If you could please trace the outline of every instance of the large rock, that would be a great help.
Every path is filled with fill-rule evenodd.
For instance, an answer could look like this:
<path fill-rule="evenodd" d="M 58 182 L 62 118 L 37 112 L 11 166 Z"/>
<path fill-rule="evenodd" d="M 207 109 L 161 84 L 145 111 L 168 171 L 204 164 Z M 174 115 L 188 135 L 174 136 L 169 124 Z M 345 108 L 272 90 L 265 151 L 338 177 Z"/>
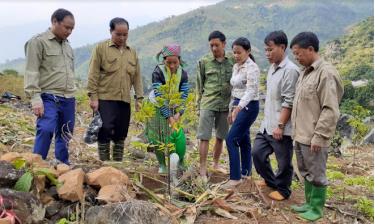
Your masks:
<path fill-rule="evenodd" d="M 87 184 L 94 186 L 98 186 L 103 187 L 107 185 L 128 185 L 129 183 L 129 179 L 127 175 L 121 171 L 115 168 L 111 167 L 104 167 L 87 174 Z"/>
<path fill-rule="evenodd" d="M 50 203 L 46 206 L 46 218 L 50 219 L 51 218 L 55 215 L 59 213 L 62 208 L 64 207 L 64 203 L 60 201 L 54 201 Z"/>
<path fill-rule="evenodd" d="M 374 117 L 372 116 L 370 117 L 366 117 L 363 121 L 363 123 L 367 125 L 368 126 L 369 126 L 373 127 L 374 123 Z"/>
<path fill-rule="evenodd" d="M 92 187 L 88 185 L 84 185 L 85 199 L 86 205 L 99 205 L 97 204 L 97 200 L 96 198 L 98 194 L 98 191 Z"/>
<path fill-rule="evenodd" d="M 353 135 L 355 131 L 355 129 L 348 124 L 348 120 L 353 117 L 350 115 L 344 114 L 340 116 L 340 117 L 337 124 L 337 129 L 340 134 L 341 137 L 346 140 L 343 144 L 341 148 L 345 148 L 352 145 L 352 141 L 351 140 Z M 373 117 L 366 117 L 362 122 L 372 130 L 364 137 L 364 138 L 361 144 L 373 144 L 373 121 L 374 121 Z"/>
<path fill-rule="evenodd" d="M 374 144 L 374 129 L 372 129 L 364 138 L 362 144 Z"/>
<path fill-rule="evenodd" d="M 4 160 L 1 160 L 0 163 L 0 188 L 12 188 L 19 178 L 24 174 L 24 170 L 18 170 L 14 168 L 12 164 Z"/>
<path fill-rule="evenodd" d="M 48 168 L 49 166 L 49 164 L 44 160 L 42 158 L 39 154 L 35 154 L 30 152 L 23 153 L 13 152 L 8 152 L 0 157 L 0 160 L 9 161 L 7 162 L 12 162 L 17 159 L 20 158 L 21 158 L 25 159 L 28 164 L 33 164 L 34 167 Z"/>
<path fill-rule="evenodd" d="M 53 199 L 58 200 L 59 198 L 57 190 L 57 187 L 56 186 L 52 186 L 46 190 L 46 193 L 52 197 Z"/>
<path fill-rule="evenodd" d="M 51 217 L 49 218 L 50 220 L 49 224 L 50 223 L 58 223 L 58 219 L 59 220 L 63 218 L 70 220 L 72 214 L 76 213 L 77 202 L 73 203 L 69 202 L 70 203 L 64 203 L 58 202 L 61 204 L 59 205 L 55 205 L 58 209 L 59 207 L 59 211 Z M 52 210 L 56 209 L 57 208 L 50 208 L 49 212 L 52 213 L 56 212 Z M 86 206 L 85 209 L 86 211 Z"/>
<path fill-rule="evenodd" d="M 126 185 L 106 185 L 101 188 L 96 199 L 104 201 L 108 203 L 119 202 L 123 202 L 127 200 L 130 196 L 127 189 Z"/>
<path fill-rule="evenodd" d="M 0 189 L 0 194 L 5 200 L 5 209 L 11 209 L 13 203 L 13 210 L 18 218 L 20 219 L 22 223 L 27 224 L 37 223 L 41 223 L 44 218 L 45 214 L 45 209 L 41 202 L 33 195 L 27 192 L 20 192 L 9 189 L 3 188 L 5 189 Z"/>
<path fill-rule="evenodd" d="M 0 218 L 0 224 L 12 224 L 12 222 L 13 222 L 11 217 L 8 216 L 4 218 Z"/>
<path fill-rule="evenodd" d="M 58 175 L 59 176 L 69 171 L 70 169 L 71 168 L 67 165 L 62 163 L 60 164 L 59 164 L 56 166 L 56 170 Z"/>
<path fill-rule="evenodd" d="M 25 153 L 21 153 L 21 155 L 29 164 L 33 164 L 34 167 L 45 168 L 50 168 L 50 166 L 48 162 L 42 159 L 41 155 L 29 152 Z M 54 170 L 52 167 L 51 170 Z M 54 173 L 56 173 L 55 170 Z"/>
<path fill-rule="evenodd" d="M 61 182 L 63 182 L 63 186 L 59 187 L 57 190 L 59 197 L 65 200 L 72 201 L 81 201 L 83 198 L 83 186 L 84 178 L 85 174 L 82 169 L 79 168 L 68 172 L 60 176 L 58 179 Z"/>
<path fill-rule="evenodd" d="M 18 158 L 22 158 L 21 154 L 17 152 L 9 152 L 4 154 L 0 157 L 1 162 L 2 161 L 6 161 L 11 162 L 17 159 Z"/>
<path fill-rule="evenodd" d="M 54 201 L 54 198 L 50 195 L 48 193 L 42 192 L 40 195 L 39 200 L 40 198 L 40 200 L 43 205 L 46 205 Z"/>
<path fill-rule="evenodd" d="M 27 162 L 31 164 L 38 163 L 42 163 L 43 159 L 42 159 L 41 155 L 29 152 L 25 152 L 27 153 L 21 153 L 21 155 Z"/>
<path fill-rule="evenodd" d="M 348 124 L 348 121 L 352 116 L 346 114 L 342 114 L 339 119 L 337 123 L 337 130 L 340 134 L 340 136 L 344 138 L 345 136 L 347 139 L 351 139 L 352 135 L 354 131 L 352 127 Z"/>
<path fill-rule="evenodd" d="M 161 216 L 158 210 L 154 205 L 150 203 L 145 201 L 136 200 L 132 200 L 122 203 L 118 203 L 102 206 L 94 206 L 87 210 L 85 218 L 85 223 L 90 224 L 115 224 L 119 223 L 136 224 L 157 224 L 164 223 L 162 224 L 172 223 L 169 217 Z"/>
<path fill-rule="evenodd" d="M 145 159 L 146 155 L 147 154 L 143 151 L 138 149 L 131 149 L 130 152 L 131 156 L 136 159 Z"/>

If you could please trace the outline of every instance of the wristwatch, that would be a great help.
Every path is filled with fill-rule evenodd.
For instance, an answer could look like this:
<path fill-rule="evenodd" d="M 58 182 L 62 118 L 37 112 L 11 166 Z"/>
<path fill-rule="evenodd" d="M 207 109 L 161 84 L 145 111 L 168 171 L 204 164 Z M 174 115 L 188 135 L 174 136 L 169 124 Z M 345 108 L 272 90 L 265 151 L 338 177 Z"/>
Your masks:
<path fill-rule="evenodd" d="M 278 128 L 284 130 L 285 126 L 286 125 L 282 123 L 278 123 Z"/>

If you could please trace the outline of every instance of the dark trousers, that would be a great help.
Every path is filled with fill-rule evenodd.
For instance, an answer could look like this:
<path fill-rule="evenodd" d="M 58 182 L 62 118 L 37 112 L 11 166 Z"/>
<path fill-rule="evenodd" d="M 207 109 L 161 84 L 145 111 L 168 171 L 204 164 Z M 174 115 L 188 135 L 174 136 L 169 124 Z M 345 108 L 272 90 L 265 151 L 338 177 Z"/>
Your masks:
<path fill-rule="evenodd" d="M 130 112 L 131 114 L 130 104 L 122 101 L 103 100 L 99 100 L 99 110 L 103 123 L 103 124 L 98 134 L 98 143 L 110 143 L 111 140 L 115 142 L 123 142 L 127 136 L 130 119 Z"/>
<path fill-rule="evenodd" d="M 74 129 L 75 121 L 75 98 L 66 98 L 57 96 L 50 94 L 43 93 L 41 96 L 43 102 L 44 110 L 44 115 L 38 118 L 36 122 L 36 137 L 33 152 L 34 153 L 41 155 L 43 159 L 46 159 L 49 149 L 53 135 L 55 135 L 55 157 L 59 160 L 64 163 L 69 164 L 68 144 Z"/>
<path fill-rule="evenodd" d="M 241 180 L 241 175 L 247 176 L 251 175 L 252 164 L 251 161 L 251 154 L 250 131 L 250 127 L 256 119 L 259 111 L 259 101 L 251 101 L 248 105 L 239 112 L 227 135 L 226 139 L 226 143 L 228 151 L 229 156 L 230 168 L 230 180 Z"/>
<path fill-rule="evenodd" d="M 268 186 L 276 189 L 281 194 L 286 198 L 289 198 L 291 191 L 290 187 L 291 185 L 293 173 L 292 159 L 293 155 L 293 144 L 292 140 L 290 136 L 283 136 L 282 140 L 278 141 L 264 131 L 263 133 L 258 133 L 256 136 L 252 153 L 254 165 L 259 175 L 264 179 Z M 276 175 L 273 171 L 271 166 L 269 157 L 274 151 L 278 165 L 278 169 Z"/>

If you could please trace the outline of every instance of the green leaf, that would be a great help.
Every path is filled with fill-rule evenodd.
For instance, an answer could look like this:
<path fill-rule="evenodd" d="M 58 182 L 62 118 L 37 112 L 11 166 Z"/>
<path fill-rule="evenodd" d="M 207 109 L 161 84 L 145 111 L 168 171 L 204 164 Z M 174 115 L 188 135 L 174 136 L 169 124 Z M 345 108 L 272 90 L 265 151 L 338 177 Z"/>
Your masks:
<path fill-rule="evenodd" d="M 30 172 L 26 172 L 25 174 L 21 176 L 21 177 L 16 183 L 14 187 L 15 190 L 25 192 L 29 192 L 31 188 L 33 177 L 32 173 Z"/>
<path fill-rule="evenodd" d="M 51 171 L 47 168 L 38 168 L 35 170 L 35 174 L 38 175 L 45 175 L 49 180 L 52 184 L 58 187 L 62 185 L 62 183 L 60 183 Z"/>
<path fill-rule="evenodd" d="M 61 218 L 63 219 L 59 219 L 57 222 L 57 224 L 69 224 L 70 222 L 65 218 Z"/>
<path fill-rule="evenodd" d="M 150 144 L 143 143 L 141 142 L 135 141 L 130 143 L 133 147 L 141 150 L 146 151 L 147 149 L 150 145 Z"/>
<path fill-rule="evenodd" d="M 15 168 L 16 169 L 18 170 L 24 168 L 26 165 L 26 160 L 23 158 L 18 158 L 12 162 L 12 164 Z"/>

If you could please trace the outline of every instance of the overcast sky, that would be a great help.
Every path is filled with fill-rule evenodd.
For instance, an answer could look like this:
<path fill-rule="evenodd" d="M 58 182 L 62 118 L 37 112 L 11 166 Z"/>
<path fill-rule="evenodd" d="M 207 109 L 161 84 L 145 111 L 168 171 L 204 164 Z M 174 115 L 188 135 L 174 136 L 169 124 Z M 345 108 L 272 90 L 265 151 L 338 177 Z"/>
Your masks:
<path fill-rule="evenodd" d="M 96 42 L 109 36 L 108 31 L 108 24 L 110 19 L 114 17 L 123 17 L 129 21 L 131 29 L 156 21 L 159 21 L 172 15 L 179 15 L 200 7 L 214 4 L 222 0 L 186 0 L 174 1 L 170 0 L 158 1 L 145 0 L 117 1 L 91 1 L 85 0 L 75 1 L 71 0 L 49 1 L 18 0 L 8 1 L 0 0 L 0 64 L 8 59 L 23 57 L 23 43 L 32 36 L 45 30 L 50 24 L 50 15 L 58 8 L 64 8 L 69 10 L 74 14 L 76 23 L 75 29 L 69 39 L 73 47 L 76 47 Z"/>

